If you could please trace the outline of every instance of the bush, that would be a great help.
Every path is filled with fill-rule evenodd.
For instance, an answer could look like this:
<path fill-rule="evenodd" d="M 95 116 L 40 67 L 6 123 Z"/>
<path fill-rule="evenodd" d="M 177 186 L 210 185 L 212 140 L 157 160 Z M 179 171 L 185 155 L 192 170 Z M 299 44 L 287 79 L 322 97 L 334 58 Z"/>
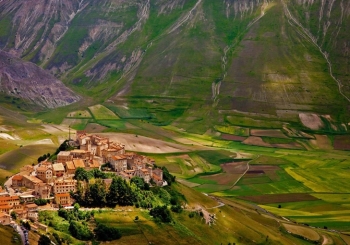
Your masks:
<path fill-rule="evenodd" d="M 165 223 L 168 223 L 172 221 L 171 213 L 170 212 L 167 208 L 167 206 L 158 206 L 150 210 L 150 215 L 154 217 L 155 219 Z"/>
<path fill-rule="evenodd" d="M 35 200 L 34 199 L 34 203 L 39 206 L 42 206 L 47 204 L 47 200 L 46 199 L 42 199 L 40 198 Z"/>
<path fill-rule="evenodd" d="M 41 235 L 38 242 L 38 245 L 51 245 L 51 241 L 50 238 L 45 235 Z"/>
<path fill-rule="evenodd" d="M 176 213 L 181 213 L 183 209 L 182 209 L 181 205 L 174 205 L 172 206 L 171 207 L 171 211 L 175 212 Z"/>
<path fill-rule="evenodd" d="M 70 234 L 74 237 L 80 240 L 90 240 L 93 238 L 93 234 L 86 225 L 80 223 L 75 221 L 71 221 L 70 223 L 69 230 Z"/>
<path fill-rule="evenodd" d="M 103 224 L 99 223 L 95 229 L 94 230 L 97 240 L 102 241 L 110 241 L 120 239 L 122 235 L 121 236 L 120 230 L 114 227 L 110 227 Z"/>

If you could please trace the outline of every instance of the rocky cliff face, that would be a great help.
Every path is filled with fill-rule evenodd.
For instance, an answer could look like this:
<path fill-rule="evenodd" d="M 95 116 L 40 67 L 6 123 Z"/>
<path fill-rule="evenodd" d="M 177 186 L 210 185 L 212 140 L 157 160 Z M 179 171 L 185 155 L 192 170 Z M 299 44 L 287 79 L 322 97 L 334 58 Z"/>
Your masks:
<path fill-rule="evenodd" d="M 67 105 L 77 101 L 81 98 L 76 95 L 61 82 L 48 73 L 48 72 L 29 62 L 24 62 L 10 54 L 2 51 L 0 51 L 0 91 L 12 96 L 22 98 L 34 104 L 37 104 L 45 108 L 53 108 Z"/>

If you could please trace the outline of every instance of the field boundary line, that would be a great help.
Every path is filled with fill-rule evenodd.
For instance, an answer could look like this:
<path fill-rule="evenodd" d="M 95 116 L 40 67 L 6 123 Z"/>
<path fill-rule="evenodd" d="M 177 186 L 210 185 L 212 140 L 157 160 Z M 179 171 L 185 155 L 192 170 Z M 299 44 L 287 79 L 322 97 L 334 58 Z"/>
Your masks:
<path fill-rule="evenodd" d="M 235 183 L 231 184 L 233 185 L 228 189 L 231 189 L 243 178 L 245 174 L 249 171 L 250 167 L 249 163 L 253 161 L 258 159 L 260 156 L 259 154 L 257 157 L 247 162 L 247 168 L 243 174 L 237 179 Z"/>

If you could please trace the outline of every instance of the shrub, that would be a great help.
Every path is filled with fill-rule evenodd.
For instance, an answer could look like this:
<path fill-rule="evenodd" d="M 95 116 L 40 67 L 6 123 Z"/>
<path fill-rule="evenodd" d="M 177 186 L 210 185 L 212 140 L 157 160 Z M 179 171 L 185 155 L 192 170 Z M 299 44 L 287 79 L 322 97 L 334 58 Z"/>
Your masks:
<path fill-rule="evenodd" d="M 167 206 L 158 206 L 150 210 L 150 215 L 154 217 L 155 219 L 165 223 L 168 223 L 172 221 L 171 214 L 169 210 L 168 211 Z"/>
<path fill-rule="evenodd" d="M 75 221 L 71 221 L 70 223 L 69 230 L 70 234 L 74 237 L 80 240 L 90 240 L 93 238 L 93 234 L 86 225 L 80 224 L 80 223 Z"/>
<path fill-rule="evenodd" d="M 103 224 L 99 223 L 95 229 L 94 230 L 96 237 L 99 241 L 110 241 L 118 239 L 120 239 L 122 235 L 121 236 L 120 230 L 114 227 L 110 227 Z"/>

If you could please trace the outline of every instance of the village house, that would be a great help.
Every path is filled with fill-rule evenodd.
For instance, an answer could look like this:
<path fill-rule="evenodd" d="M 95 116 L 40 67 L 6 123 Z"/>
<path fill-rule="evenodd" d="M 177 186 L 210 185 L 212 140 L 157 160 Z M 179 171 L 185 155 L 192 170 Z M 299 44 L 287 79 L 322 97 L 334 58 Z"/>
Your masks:
<path fill-rule="evenodd" d="M 57 162 L 60 162 L 64 164 L 65 163 L 69 161 L 72 161 L 73 157 L 73 156 L 70 151 L 60 151 L 57 156 Z"/>
<path fill-rule="evenodd" d="M 11 208 L 12 208 L 10 205 L 6 204 L 0 204 L 0 212 L 9 213 Z"/>
<path fill-rule="evenodd" d="M 144 179 L 145 183 L 149 183 L 151 178 L 149 171 L 146 169 L 138 169 L 136 170 L 135 171 L 134 176 L 140 177 L 140 178 Z"/>
<path fill-rule="evenodd" d="M 70 151 L 71 156 L 72 154 L 73 159 L 90 159 L 90 157 L 91 153 L 88 151 L 83 150 L 79 149 L 74 150 Z"/>
<path fill-rule="evenodd" d="M 75 192 L 76 190 L 77 181 L 73 179 L 64 179 L 60 180 L 56 180 L 54 183 L 53 190 L 54 188 L 54 193 L 57 194 L 64 193 Z"/>
<path fill-rule="evenodd" d="M 100 163 L 96 160 L 90 160 L 87 164 L 86 170 L 90 171 L 91 170 L 96 169 L 100 169 Z"/>
<path fill-rule="evenodd" d="M 48 184 L 44 183 L 37 183 L 36 185 L 35 183 L 34 193 L 36 196 L 36 197 L 44 199 L 48 199 L 50 198 L 52 186 Z"/>
<path fill-rule="evenodd" d="M 11 221 L 10 215 L 6 213 L 2 212 L 0 212 L 0 224 L 5 225 L 9 225 Z"/>
<path fill-rule="evenodd" d="M 133 170 L 125 170 L 127 171 L 120 172 L 119 171 L 117 175 L 121 177 L 122 179 L 130 181 L 133 176 L 135 171 Z"/>
<path fill-rule="evenodd" d="M 78 167 L 82 168 L 85 168 L 85 165 L 82 159 L 73 159 L 73 161 L 75 169 L 80 168 Z"/>
<path fill-rule="evenodd" d="M 151 177 L 154 182 L 159 186 L 163 186 L 165 184 L 163 180 L 163 170 L 159 168 L 154 168 L 156 169 L 151 169 Z"/>
<path fill-rule="evenodd" d="M 8 197 L 0 197 L 0 205 L 7 205 L 11 206 L 11 207 L 15 205 L 19 205 L 20 203 L 20 198 L 17 196 L 10 196 Z"/>
<path fill-rule="evenodd" d="M 35 200 L 35 196 L 33 195 L 22 195 L 20 196 L 19 196 L 21 204 L 22 203 L 29 203 L 34 201 Z"/>
<path fill-rule="evenodd" d="M 36 172 L 37 178 L 41 180 L 46 183 L 52 181 L 53 174 L 52 165 L 46 165 L 47 164 L 43 165 L 39 166 L 41 167 L 37 167 Z"/>
<path fill-rule="evenodd" d="M 111 157 L 110 162 L 110 164 L 113 170 L 117 172 L 121 172 L 127 170 L 127 157 L 126 157 L 122 155 L 117 155 L 119 156 L 115 156 Z"/>
<path fill-rule="evenodd" d="M 57 193 L 59 194 L 55 194 L 55 203 L 58 205 L 65 206 L 69 206 L 71 205 L 71 201 L 70 194 L 68 193 Z"/>
<path fill-rule="evenodd" d="M 38 210 L 38 206 L 34 203 L 30 203 L 32 204 L 27 204 L 25 205 L 25 209 L 29 212 L 36 212 Z"/>
<path fill-rule="evenodd" d="M 13 188 L 22 187 L 23 183 L 23 176 L 21 175 L 16 175 L 12 177 L 12 186 Z"/>
<path fill-rule="evenodd" d="M 43 183 L 43 181 L 34 176 L 23 175 L 23 186 L 24 186 L 30 189 L 35 189 L 35 185 L 41 183 Z"/>
<path fill-rule="evenodd" d="M 52 164 L 53 172 L 54 176 L 58 177 L 62 177 L 64 175 L 65 171 L 65 169 L 62 163 L 54 163 L 56 164 Z"/>
<path fill-rule="evenodd" d="M 74 175 L 75 173 L 76 168 L 75 167 L 73 161 L 67 161 L 66 163 L 65 161 L 65 166 L 66 174 L 70 175 Z"/>
<path fill-rule="evenodd" d="M 26 209 L 22 208 L 23 209 L 14 210 L 14 212 L 15 212 L 18 219 L 27 219 L 28 215 L 28 211 Z"/>
<path fill-rule="evenodd" d="M 38 219 L 38 212 L 36 211 L 28 211 L 27 218 L 33 221 L 37 221 Z"/>
<path fill-rule="evenodd" d="M 30 165 L 26 165 L 20 168 L 20 172 L 23 176 L 23 174 L 29 175 L 34 171 L 34 167 Z"/>

